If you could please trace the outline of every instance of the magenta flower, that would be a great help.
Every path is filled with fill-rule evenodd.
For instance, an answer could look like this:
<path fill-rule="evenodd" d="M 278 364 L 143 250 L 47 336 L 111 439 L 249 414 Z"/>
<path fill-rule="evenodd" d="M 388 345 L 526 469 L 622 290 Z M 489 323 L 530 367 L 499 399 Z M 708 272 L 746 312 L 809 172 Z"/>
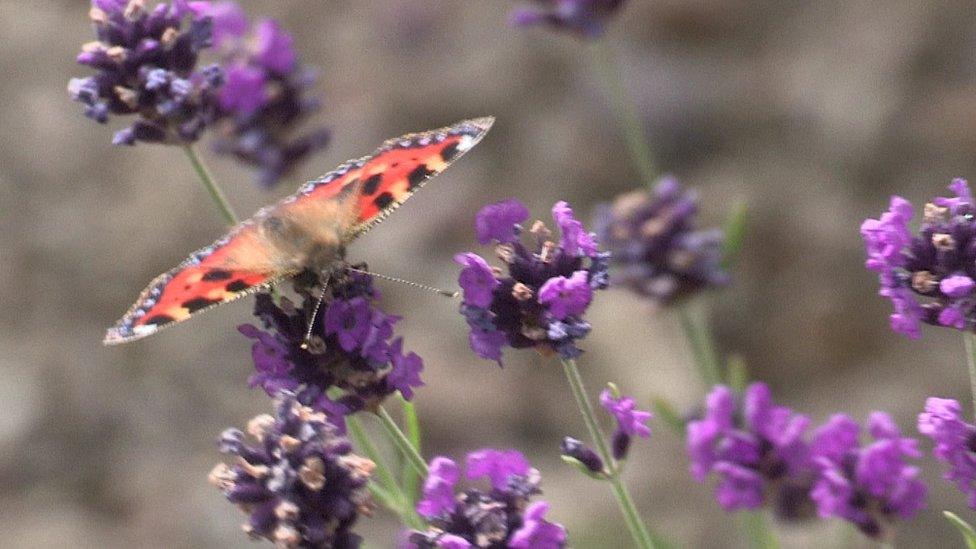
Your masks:
<path fill-rule="evenodd" d="M 541 493 L 539 487 L 540 477 L 521 453 L 514 450 L 483 449 L 467 455 L 466 477 L 471 480 L 487 477 L 491 489 L 467 488 L 457 494 L 457 485 L 460 480 L 460 470 L 454 461 L 445 457 L 436 457 L 429 463 L 429 474 L 424 484 L 423 495 L 417 506 L 418 513 L 427 520 L 429 526 L 426 531 L 412 531 L 408 534 L 407 547 L 422 549 L 431 549 L 481 547 L 527 549 L 558 549 L 566 545 L 566 530 L 560 525 L 544 518 L 550 507 L 543 501 L 531 501 L 532 497 Z"/>
<path fill-rule="evenodd" d="M 875 441 L 863 446 L 859 444 L 860 426 L 847 415 L 837 414 L 815 432 L 811 448 L 811 457 L 818 473 L 810 496 L 816 504 L 819 515 L 824 518 L 837 517 L 850 521 L 867 536 L 885 540 L 887 527 L 896 520 L 913 518 L 925 505 L 927 488 L 919 478 L 919 469 L 907 463 L 908 458 L 921 458 L 916 440 L 902 436 L 898 428 L 887 414 L 875 411 L 869 417 L 868 430 Z"/>
<path fill-rule="evenodd" d="M 654 415 L 650 412 L 641 410 L 636 408 L 636 401 L 630 397 L 615 397 L 612 389 L 605 389 L 601 392 L 600 399 L 601 406 L 614 417 L 618 425 L 612 439 L 613 452 L 614 458 L 620 460 L 625 459 L 630 443 L 631 437 L 636 436 L 643 438 L 650 438 L 651 430 L 647 423 Z"/>
<path fill-rule="evenodd" d="M 949 187 L 955 197 L 937 197 L 925 206 L 919 229 L 915 234 L 908 227 L 914 213 L 912 205 L 902 197 L 892 197 L 889 210 L 876 219 L 866 219 L 860 228 L 867 254 L 866 267 L 879 274 L 880 294 L 891 301 L 894 311 L 890 317 L 890 324 L 894 331 L 914 339 L 921 336 L 921 323 L 964 330 L 973 330 L 976 307 L 973 291 L 976 286 L 976 248 L 972 245 L 976 231 L 973 215 L 975 211 L 967 181 L 955 178 Z"/>
<path fill-rule="evenodd" d="M 780 515 L 791 518 L 801 515 L 805 497 L 796 495 L 809 489 L 809 478 L 812 473 L 809 458 L 809 447 L 803 437 L 810 419 L 785 407 L 773 405 L 768 387 L 762 383 L 753 383 L 747 389 L 740 401 L 727 386 L 717 386 L 707 395 L 705 417 L 688 423 L 686 447 L 691 461 L 691 472 L 694 479 L 703 483 L 711 473 L 719 478 L 715 491 L 717 501 L 725 510 L 756 509 L 764 505 L 769 497 L 773 497 Z"/>
<path fill-rule="evenodd" d="M 976 509 L 976 426 L 964 420 L 959 401 L 932 397 L 926 400 L 925 411 L 918 416 L 918 431 L 936 443 L 932 454 L 941 462 L 948 466 L 943 478 L 954 483 L 956 487 L 968 497 L 969 508 Z"/>
<path fill-rule="evenodd" d="M 477 237 L 480 242 L 496 241 L 498 254 L 508 269 L 508 275 L 489 266 L 483 258 L 473 253 L 458 254 L 454 260 L 463 267 L 458 280 L 464 293 L 461 310 L 470 328 L 470 345 L 478 356 L 500 362 L 503 347 L 524 348 L 533 347 L 542 352 L 555 352 L 565 358 L 573 358 L 581 353 L 575 342 L 587 334 L 591 326 L 582 318 L 592 299 L 593 291 L 607 287 L 608 254 L 598 251 L 594 235 L 585 231 L 565 202 L 558 202 L 553 209 L 553 217 L 563 234 L 559 244 L 549 239 L 551 234 L 542 222 L 537 222 L 530 231 L 533 243 L 529 246 L 522 242 L 523 230 L 519 223 L 529 216 L 526 207 L 516 200 L 507 200 L 484 207 L 477 216 Z"/>

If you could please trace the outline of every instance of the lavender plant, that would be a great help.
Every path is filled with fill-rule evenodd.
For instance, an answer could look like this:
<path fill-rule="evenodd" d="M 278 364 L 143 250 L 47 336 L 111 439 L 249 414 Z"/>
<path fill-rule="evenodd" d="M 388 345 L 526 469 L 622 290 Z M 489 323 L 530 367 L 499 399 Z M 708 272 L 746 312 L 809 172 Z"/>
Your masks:
<path fill-rule="evenodd" d="M 515 199 L 487 205 L 476 216 L 476 236 L 480 243 L 496 242 L 496 254 L 507 266 L 507 273 L 491 268 L 483 258 L 473 253 L 458 254 L 454 260 L 463 267 L 458 279 L 463 291 L 461 311 L 470 328 L 470 344 L 476 355 L 501 362 L 502 347 L 535 348 L 541 355 L 558 355 L 599 458 L 606 466 L 603 478 L 609 481 L 635 543 L 641 547 L 654 547 L 654 539 L 638 514 L 632 498 L 620 478 L 620 470 L 597 419 L 575 360 L 582 352 L 575 343 L 590 332 L 590 325 L 584 319 L 584 314 L 592 301 L 594 291 L 608 286 L 607 268 L 610 254 L 599 251 L 595 234 L 586 231 L 566 202 L 558 202 L 552 209 L 553 218 L 560 231 L 559 242 L 553 241 L 553 233 L 539 220 L 529 230 L 531 246 L 524 245 L 522 222 L 528 219 L 528 209 Z M 608 406 L 618 409 L 629 429 L 635 429 L 629 403 L 621 405 L 608 399 Z M 592 466 L 596 463 L 587 455 Z"/>
<path fill-rule="evenodd" d="M 223 492 L 229 501 L 239 506 L 249 517 L 243 530 L 254 539 L 265 538 L 279 547 L 318 547 L 347 548 L 358 547 L 362 539 L 351 531 L 360 515 L 371 513 L 366 485 L 376 464 L 353 453 L 351 445 L 327 419 L 325 415 L 301 404 L 293 394 L 282 392 L 277 395 L 274 416 L 266 415 L 257 416 L 249 422 L 246 434 L 236 429 L 227 429 L 220 438 L 220 451 L 236 457 L 235 465 L 218 464 L 210 474 L 210 481 Z"/>
<path fill-rule="evenodd" d="M 707 396 L 704 418 L 688 423 L 686 443 L 693 478 L 700 483 L 713 474 L 719 479 L 714 492 L 718 502 L 726 511 L 756 510 L 771 502 L 780 517 L 799 518 L 808 513 L 808 495 L 813 477 L 808 444 L 804 438 L 810 421 L 808 417 L 773 403 L 769 389 L 764 383 L 753 383 L 739 399 L 727 386 L 716 386 Z"/>
<path fill-rule="evenodd" d="M 248 379 L 251 387 L 261 387 L 271 396 L 282 390 L 294 391 L 299 402 L 327 415 L 341 432 L 345 432 L 345 417 L 361 410 L 376 411 L 383 400 L 397 390 L 409 401 L 415 388 L 424 385 L 419 375 L 423 368 L 423 360 L 414 353 L 404 353 L 402 338 L 393 338 L 394 327 L 400 318 L 383 312 L 374 305 L 381 298 L 369 275 L 348 271 L 334 274 L 327 286 L 322 286 L 317 276 L 299 277 L 295 286 L 304 303 L 298 308 L 285 296 L 277 302 L 267 293 L 257 294 L 254 312 L 264 329 L 248 324 L 238 327 L 242 334 L 253 340 L 252 354 L 256 372 Z M 323 291 L 327 297 L 320 302 L 319 296 Z"/>
<path fill-rule="evenodd" d="M 461 474 L 458 464 L 449 458 L 440 456 L 431 460 L 428 475 L 423 488 L 423 497 L 417 505 L 417 511 L 427 522 L 427 530 L 415 530 L 407 534 L 406 547 L 421 549 L 509 548 L 514 549 L 554 549 L 566 546 L 567 535 L 564 526 L 545 519 L 550 505 L 542 500 L 530 501 L 540 493 L 540 474 L 521 453 L 515 450 L 483 449 L 467 454 L 465 476 L 470 480 L 485 478 L 488 482 L 489 489 L 468 488 L 458 494 L 457 487 Z"/>

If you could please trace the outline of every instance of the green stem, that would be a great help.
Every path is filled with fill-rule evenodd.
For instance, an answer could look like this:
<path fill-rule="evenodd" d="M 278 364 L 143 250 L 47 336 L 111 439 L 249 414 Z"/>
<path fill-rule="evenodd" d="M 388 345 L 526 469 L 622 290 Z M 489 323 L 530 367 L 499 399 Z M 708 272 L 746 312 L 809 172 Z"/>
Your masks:
<path fill-rule="evenodd" d="M 406 458 L 410 464 L 422 478 L 426 478 L 428 474 L 428 468 L 426 463 L 409 439 L 402 431 L 387 411 L 381 405 L 376 413 L 391 440 L 397 448 Z"/>
<path fill-rule="evenodd" d="M 620 77 L 620 73 L 612 48 L 604 41 L 598 40 L 593 43 L 594 63 L 596 68 L 609 96 L 611 107 L 624 135 L 631 156 L 642 179 L 649 186 L 655 182 L 656 174 L 651 156 L 651 149 L 644 133 L 638 112 L 632 98 L 626 89 Z"/>
<path fill-rule="evenodd" d="M 235 225 L 240 221 L 212 175 L 197 153 L 192 144 L 187 143 L 182 147 L 198 176 L 214 202 L 220 210 L 223 218 L 230 225 Z"/>
<path fill-rule="evenodd" d="M 968 369 L 970 380 L 971 395 L 973 400 L 974 412 L 976 412 L 976 334 L 969 332 L 964 332 L 963 336 L 966 350 L 966 356 Z"/>
<path fill-rule="evenodd" d="M 722 382 L 721 371 L 715 351 L 710 332 L 702 315 L 696 315 L 688 303 L 678 308 L 681 325 L 692 352 L 695 364 L 704 383 L 709 387 Z"/>
<path fill-rule="evenodd" d="M 422 529 L 422 523 L 409 501 L 401 489 L 394 475 L 386 465 L 381 455 L 358 418 L 351 416 L 346 416 L 347 430 L 359 449 L 375 464 L 376 479 L 378 483 L 370 482 L 371 490 L 380 502 L 389 509 L 399 515 L 404 522 L 412 527 Z"/>
<path fill-rule="evenodd" d="M 779 549 L 779 544 L 778 539 L 772 533 L 765 515 L 762 511 L 744 511 L 742 519 L 743 523 L 743 527 L 749 537 L 750 545 L 753 549 Z"/>
<path fill-rule="evenodd" d="M 623 514 L 629 530 L 637 546 L 644 549 L 653 549 L 655 545 L 651 535 L 638 514 L 635 504 L 626 487 L 620 479 L 619 470 L 611 453 L 605 436 L 596 419 L 593 407 L 586 393 L 578 367 L 574 359 L 561 359 L 565 374 L 584 421 L 598 453 L 607 465 L 609 473 L 608 478 L 611 483 L 613 493 Z"/>
<path fill-rule="evenodd" d="M 412 447 L 421 453 L 421 441 L 422 435 L 419 420 L 416 409 L 413 403 L 403 398 L 398 392 L 397 397 L 401 404 L 406 432 Z M 407 498 L 410 505 L 414 506 L 419 493 L 419 485 L 421 478 L 414 467 L 405 467 L 402 467 L 403 490 Z M 402 459 L 409 459 L 405 454 Z"/>

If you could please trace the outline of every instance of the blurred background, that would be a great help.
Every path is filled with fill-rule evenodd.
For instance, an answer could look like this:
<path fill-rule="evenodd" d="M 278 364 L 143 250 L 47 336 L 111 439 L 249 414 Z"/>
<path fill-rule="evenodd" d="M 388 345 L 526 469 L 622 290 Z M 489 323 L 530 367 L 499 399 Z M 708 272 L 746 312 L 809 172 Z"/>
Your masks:
<path fill-rule="evenodd" d="M 821 420 L 839 410 L 863 419 L 871 409 L 888 410 L 908 432 L 929 394 L 968 400 L 962 341 L 949 330 L 928 330 L 913 343 L 887 329 L 888 302 L 877 296 L 875 276 L 864 270 L 859 223 L 885 209 L 890 193 L 921 202 L 943 190 L 953 176 L 976 176 L 976 11 L 969 1 L 859 1 L 631 0 L 608 32 L 660 166 L 700 192 L 703 226 L 722 224 L 734 199 L 749 203 L 749 232 L 732 287 L 713 295 L 712 321 L 721 349 L 744 356 L 754 376 L 771 383 L 776 400 Z M 224 232 L 222 221 L 179 150 L 160 146 L 112 147 L 111 130 L 87 120 L 65 91 L 68 78 L 91 72 L 73 62 L 80 45 L 92 39 L 85 0 L 0 1 L 1 52 L 0 117 L 0 365 L 0 547 L 219 547 L 245 545 L 240 515 L 205 478 L 219 458 L 214 440 L 221 431 L 269 409 L 265 394 L 247 388 L 251 345 L 234 327 L 250 320 L 250 300 L 242 300 L 139 343 L 105 349 L 100 338 L 149 280 Z M 314 120 L 332 127 L 334 143 L 272 192 L 259 189 L 248 172 L 225 157 L 205 156 L 239 212 L 250 213 L 345 160 L 362 155 L 390 136 L 491 113 L 499 119 L 484 143 L 351 249 L 351 260 L 366 260 L 375 271 L 445 287 L 457 285 L 453 254 L 473 248 L 473 216 L 483 203 L 518 196 L 542 219 L 556 200 L 567 199 L 585 219 L 596 204 L 639 185 L 585 42 L 543 29 L 509 29 L 506 12 L 518 2 L 435 0 L 240 2 L 252 16 L 276 16 L 294 36 L 303 61 L 321 67 L 325 107 Z M 405 317 L 400 327 L 408 346 L 426 359 L 425 386 L 417 394 L 428 454 L 458 455 L 483 446 L 518 447 L 540 468 L 552 518 L 566 524 L 576 547 L 627 546 L 628 540 L 609 492 L 561 463 L 557 448 L 561 437 L 585 432 L 557 362 L 528 352 L 508 353 L 504 370 L 471 354 L 456 303 L 406 287 L 384 284 L 385 309 Z M 690 410 L 704 395 L 674 313 L 654 310 L 618 290 L 601 294 L 588 315 L 594 326 L 580 363 L 592 392 L 609 379 L 647 403 L 659 394 Z M 635 444 L 626 478 L 652 527 L 688 547 L 744 546 L 736 518 L 720 511 L 708 486 L 692 482 L 680 438 L 657 421 L 653 440 Z M 928 511 L 899 531 L 899 546 L 957 544 L 957 534 L 939 514 L 945 508 L 969 517 L 963 496 L 939 479 L 939 466 L 924 464 L 932 488 Z M 863 542 L 838 521 L 777 526 L 786 547 Z M 381 511 L 357 527 L 372 547 L 389 546 L 398 525 Z"/>

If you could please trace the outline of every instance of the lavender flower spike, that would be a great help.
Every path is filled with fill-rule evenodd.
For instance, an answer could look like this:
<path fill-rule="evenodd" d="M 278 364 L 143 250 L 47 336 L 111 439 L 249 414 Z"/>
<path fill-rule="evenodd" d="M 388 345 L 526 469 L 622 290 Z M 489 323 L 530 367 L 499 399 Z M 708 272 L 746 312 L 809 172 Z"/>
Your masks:
<path fill-rule="evenodd" d="M 212 17 L 221 64 L 226 70 L 226 83 L 219 91 L 219 119 L 216 125 L 218 137 L 213 148 L 219 153 L 231 155 L 258 170 L 258 180 L 263 187 L 271 187 L 295 170 L 299 164 L 329 144 L 330 132 L 321 126 L 299 135 L 299 127 L 320 108 L 320 98 L 309 95 L 317 79 L 315 70 L 300 64 L 292 36 L 281 28 L 277 21 L 265 19 L 250 23 L 241 9 L 233 1 L 191 3 L 199 14 Z"/>
<path fill-rule="evenodd" d="M 539 487 L 540 477 L 521 453 L 513 450 L 484 449 L 468 454 L 465 476 L 471 481 L 485 476 L 489 481 L 487 490 L 471 487 L 455 495 L 456 486 L 460 479 L 460 469 L 454 461 L 445 457 L 434 458 L 429 465 L 430 474 L 424 484 L 423 495 L 416 509 L 429 523 L 427 531 L 411 531 L 404 546 L 411 549 L 509 548 L 514 549 L 558 549 L 566 545 L 566 531 L 562 526 L 545 519 L 550 506 L 544 501 L 531 501 L 532 497 L 541 493 Z"/>
<path fill-rule="evenodd" d="M 746 390 L 742 398 L 738 400 L 729 387 L 717 386 L 707 395 L 705 417 L 688 423 L 686 447 L 691 463 L 691 472 L 694 479 L 703 483 L 711 473 L 719 478 L 715 493 L 719 504 L 728 511 L 760 508 L 771 499 L 776 502 L 777 512 L 785 518 L 798 518 L 804 514 L 805 493 L 809 491 L 812 471 L 804 435 L 810 420 L 805 415 L 796 414 L 787 408 L 774 405 L 768 387 L 762 383 L 753 383 Z"/>
<path fill-rule="evenodd" d="M 626 0 L 534 0 L 538 7 L 517 9 L 511 13 L 510 18 L 512 24 L 519 27 L 524 26 L 546 25 L 558 30 L 563 30 L 575 33 L 582 37 L 592 39 L 598 38 L 604 34 L 606 24 L 618 9 L 624 4 Z"/>
<path fill-rule="evenodd" d="M 698 207 L 696 194 L 682 189 L 676 178 L 666 177 L 660 180 L 652 192 L 636 191 L 618 196 L 612 204 L 604 204 L 598 208 L 595 225 L 600 239 L 612 253 L 614 271 L 612 277 L 612 282 L 623 286 L 659 305 L 669 305 L 707 289 L 725 285 L 729 282 L 729 276 L 721 267 L 723 235 L 720 229 L 700 230 L 696 228 Z"/>
<path fill-rule="evenodd" d="M 552 233 L 540 220 L 528 232 L 529 245 L 524 243 L 522 222 L 528 218 L 528 209 L 517 200 L 511 199 L 486 206 L 477 214 L 476 231 L 479 243 L 496 242 L 496 254 L 507 266 L 508 274 L 493 268 L 479 255 L 472 253 L 457 254 L 455 261 L 462 266 L 459 283 L 463 291 L 461 310 L 469 326 L 471 347 L 478 356 L 500 362 L 504 346 L 516 348 L 532 347 L 544 353 L 557 353 L 565 358 L 574 358 L 582 352 L 575 343 L 590 331 L 590 325 L 583 318 L 596 290 L 604 289 L 608 285 L 607 271 L 609 255 L 597 249 L 595 235 L 586 231 L 565 202 L 558 202 L 552 209 L 553 218 L 562 233 L 558 243 L 551 239 Z"/>
<path fill-rule="evenodd" d="M 948 467 L 943 478 L 954 483 L 957 488 L 968 497 L 968 504 L 971 509 L 976 509 L 976 425 L 964 421 L 959 402 L 954 400 L 931 397 L 926 400 L 925 411 L 918 416 L 918 431 L 936 443 L 932 454 Z"/>
<path fill-rule="evenodd" d="M 889 210 L 876 219 L 866 219 L 860 228 L 867 255 L 866 268 L 878 273 L 880 287 L 879 294 L 891 301 L 894 311 L 890 318 L 891 327 L 896 332 L 914 339 L 920 337 L 922 323 L 973 332 L 976 315 L 976 300 L 973 293 L 976 288 L 976 239 L 976 222 L 972 216 L 976 211 L 968 184 L 964 179 L 955 179 L 949 187 L 954 197 L 937 197 L 924 206 L 920 229 L 914 233 L 908 228 L 915 209 L 902 197 L 892 197 Z"/>
<path fill-rule="evenodd" d="M 77 58 L 78 63 L 93 68 L 95 75 L 71 79 L 67 88 L 71 99 L 85 104 L 85 115 L 100 123 L 107 123 L 111 115 L 135 117 L 135 122 L 114 134 L 113 145 L 132 145 L 138 142 L 181 144 L 195 142 L 216 117 L 216 89 L 223 84 L 223 72 L 216 64 L 200 69 L 197 64 L 200 53 L 211 46 L 212 19 L 192 12 L 185 0 L 158 3 L 150 9 L 145 0 L 93 1 L 89 14 L 98 40 L 85 44 Z"/>
<path fill-rule="evenodd" d="M 296 289 L 304 298 L 303 306 L 297 307 L 286 297 L 277 304 L 265 293 L 256 295 L 255 312 L 265 330 L 252 325 L 241 325 L 238 330 L 254 341 L 252 352 L 256 372 L 249 379 L 251 387 L 262 387 L 270 396 L 282 389 L 294 391 L 302 404 L 326 413 L 343 433 L 345 429 L 344 417 L 363 409 L 374 409 L 389 395 L 398 390 L 406 399 L 412 399 L 415 388 L 425 385 L 420 377 L 424 361 L 414 353 L 404 353 L 402 339 L 393 337 L 398 317 L 386 314 L 375 306 L 380 297 L 368 275 L 350 272 L 332 274 L 320 312 L 312 321 L 311 345 L 304 345 L 310 314 L 314 308 L 321 290 L 317 276 L 310 273 L 296 278 Z M 338 389 L 342 394 L 339 398 L 329 397 L 329 389 Z"/>
<path fill-rule="evenodd" d="M 338 435 L 335 428 L 325 420 L 325 416 L 299 404 L 292 394 L 282 393 L 276 402 L 276 416 L 265 415 L 254 418 L 248 425 L 248 433 L 254 440 L 253 444 L 247 441 L 244 433 L 235 429 L 226 430 L 220 441 L 221 452 L 238 457 L 235 465 L 218 464 L 211 473 L 210 479 L 230 501 L 240 506 L 250 516 L 244 530 L 255 539 L 266 538 L 280 547 L 320 547 L 353 548 L 359 546 L 361 539 L 351 531 L 360 514 L 369 513 L 370 505 L 367 485 L 374 463 L 352 453 L 350 443 Z"/>
<path fill-rule="evenodd" d="M 889 538 L 888 526 L 898 519 L 910 519 L 925 506 L 927 488 L 919 478 L 919 469 L 907 463 L 907 459 L 922 457 L 915 439 L 902 437 L 898 428 L 887 414 L 875 411 L 869 417 L 868 430 L 875 442 L 859 446 L 860 426 L 846 415 L 837 414 L 815 432 L 811 448 L 812 459 L 818 472 L 813 489 L 810 494 L 821 517 L 837 517 L 850 521 L 867 536 L 877 539 Z"/>
<path fill-rule="evenodd" d="M 617 427 L 613 435 L 612 444 L 614 458 L 618 460 L 625 459 L 630 445 L 631 437 L 636 436 L 643 438 L 649 438 L 651 434 L 651 428 L 645 424 L 654 416 L 651 412 L 636 409 L 636 401 L 630 397 L 622 397 L 615 395 L 614 388 L 605 389 L 601 392 L 600 399 L 601 406 L 609 413 L 613 415 L 617 423 Z"/>

